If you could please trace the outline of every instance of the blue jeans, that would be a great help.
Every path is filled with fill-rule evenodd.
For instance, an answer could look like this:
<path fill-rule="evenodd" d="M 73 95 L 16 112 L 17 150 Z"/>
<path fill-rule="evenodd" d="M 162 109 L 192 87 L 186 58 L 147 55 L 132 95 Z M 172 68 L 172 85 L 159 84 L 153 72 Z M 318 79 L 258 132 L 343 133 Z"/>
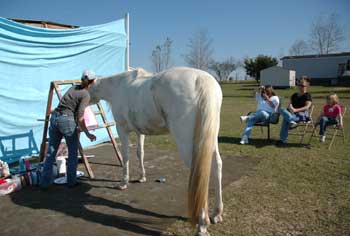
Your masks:
<path fill-rule="evenodd" d="M 288 137 L 289 126 L 290 122 L 294 121 L 295 122 L 307 121 L 309 119 L 308 117 L 308 113 L 306 112 L 294 113 L 290 113 L 287 109 L 283 108 L 281 108 L 280 111 L 280 113 L 283 118 L 283 120 L 280 133 L 280 140 L 285 143 Z"/>
<path fill-rule="evenodd" d="M 246 136 L 248 139 L 250 135 L 253 127 L 256 123 L 260 122 L 264 122 L 268 121 L 269 118 L 271 114 L 269 112 L 261 110 L 258 111 L 254 113 L 250 113 L 252 114 L 248 115 L 247 121 L 245 129 L 243 133 L 243 136 Z"/>
<path fill-rule="evenodd" d="M 47 152 L 44 164 L 40 186 L 44 188 L 48 187 L 53 181 L 52 171 L 58 148 L 63 136 L 65 138 L 68 149 L 67 172 L 67 182 L 68 186 L 72 186 L 76 184 L 76 173 L 78 161 L 78 140 L 77 125 L 75 121 L 73 116 L 66 115 L 62 114 L 56 114 L 54 111 L 51 116 L 50 122 L 49 135 L 49 143 Z"/>
<path fill-rule="evenodd" d="M 323 136 L 324 134 L 325 136 L 327 126 L 331 125 L 335 125 L 338 124 L 338 120 L 336 118 L 332 117 L 322 116 L 319 122 L 320 122 L 320 128 L 319 135 Z"/>

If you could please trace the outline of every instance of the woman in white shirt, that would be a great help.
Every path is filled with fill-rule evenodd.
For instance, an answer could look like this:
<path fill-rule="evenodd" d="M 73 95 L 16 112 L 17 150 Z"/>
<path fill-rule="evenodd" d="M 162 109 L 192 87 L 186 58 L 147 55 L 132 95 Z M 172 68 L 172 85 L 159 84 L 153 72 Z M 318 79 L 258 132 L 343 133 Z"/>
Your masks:
<path fill-rule="evenodd" d="M 260 86 L 258 90 L 255 95 L 257 103 L 257 111 L 254 113 L 252 113 L 247 116 L 242 116 L 240 117 L 241 121 L 246 121 L 246 125 L 242 138 L 240 142 L 242 144 L 246 144 L 248 143 L 248 139 L 251 133 L 252 128 L 256 123 L 268 121 L 272 113 L 275 113 L 279 107 L 280 102 L 278 97 L 273 90 L 273 88 L 270 84 L 266 86 Z"/>

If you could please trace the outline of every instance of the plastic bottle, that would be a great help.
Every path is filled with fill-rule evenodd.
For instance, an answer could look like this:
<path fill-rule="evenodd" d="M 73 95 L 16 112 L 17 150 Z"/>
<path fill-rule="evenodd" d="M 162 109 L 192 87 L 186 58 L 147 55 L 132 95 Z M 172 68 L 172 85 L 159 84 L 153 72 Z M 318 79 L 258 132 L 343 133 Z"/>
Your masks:
<path fill-rule="evenodd" d="M 7 162 L 6 162 L 2 165 L 4 166 L 3 173 L 4 177 L 10 176 L 10 172 L 9 167 Z"/>
<path fill-rule="evenodd" d="M 24 157 L 21 157 L 19 160 L 19 172 L 25 172 L 26 169 L 25 168 Z"/>

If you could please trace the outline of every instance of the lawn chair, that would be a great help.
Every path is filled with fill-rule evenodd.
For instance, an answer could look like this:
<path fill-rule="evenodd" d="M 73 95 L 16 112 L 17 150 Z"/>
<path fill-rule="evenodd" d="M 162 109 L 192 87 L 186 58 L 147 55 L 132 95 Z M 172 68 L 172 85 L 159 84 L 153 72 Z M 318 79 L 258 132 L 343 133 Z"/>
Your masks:
<path fill-rule="evenodd" d="M 298 122 L 298 124 L 296 128 L 294 128 L 295 131 L 293 132 L 289 131 L 289 135 L 294 135 L 301 136 L 300 143 L 301 144 L 303 143 L 306 133 L 308 133 L 308 128 L 311 127 L 312 129 L 313 130 L 309 132 L 312 133 L 314 128 L 315 128 L 315 124 L 312 117 L 314 109 L 314 105 L 312 105 L 309 109 L 309 120 L 305 121 Z"/>
<path fill-rule="evenodd" d="M 267 129 L 267 139 L 270 140 L 271 133 L 270 130 L 270 125 L 273 124 L 278 124 L 280 115 L 279 111 L 283 100 L 283 97 L 279 97 L 279 106 L 277 110 L 278 112 L 273 113 L 270 117 L 268 121 L 263 122 L 259 122 L 254 125 L 255 126 L 257 126 L 261 128 L 261 134 L 263 134 L 263 127 L 266 127 Z M 248 115 L 252 113 L 251 111 Z"/>
<path fill-rule="evenodd" d="M 331 150 L 332 145 L 334 141 L 337 136 L 339 137 L 343 137 L 343 141 L 345 144 L 345 138 L 346 140 L 345 133 L 344 123 L 342 128 L 341 128 L 336 125 L 332 125 L 328 127 L 327 128 L 328 131 L 333 130 L 333 133 L 330 144 L 329 143 L 328 149 Z M 310 138 L 308 144 L 310 144 L 312 139 L 315 134 L 317 126 L 317 123 L 313 130 Z M 344 118 L 347 110 L 347 108 L 346 107 L 342 107 L 343 112 L 342 115 Z M 338 132 L 338 131 L 341 131 L 339 135 Z"/>

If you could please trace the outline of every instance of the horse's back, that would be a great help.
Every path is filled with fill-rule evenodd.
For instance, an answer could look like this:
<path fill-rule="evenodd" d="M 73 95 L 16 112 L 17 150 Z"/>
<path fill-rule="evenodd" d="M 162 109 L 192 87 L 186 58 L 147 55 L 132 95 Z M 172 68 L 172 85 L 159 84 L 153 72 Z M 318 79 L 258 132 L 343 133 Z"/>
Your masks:
<path fill-rule="evenodd" d="M 222 96 L 221 88 L 218 83 L 213 76 L 206 72 L 201 70 L 191 68 L 183 67 L 176 67 L 164 71 L 154 76 L 154 80 L 153 85 L 154 95 L 164 106 L 168 106 L 169 110 L 174 110 L 177 106 L 179 110 L 183 108 L 185 113 L 189 109 L 194 109 L 196 105 L 197 101 L 198 93 L 198 88 L 201 86 L 206 86 L 208 90 L 217 95 L 219 105 L 221 104 Z"/>

